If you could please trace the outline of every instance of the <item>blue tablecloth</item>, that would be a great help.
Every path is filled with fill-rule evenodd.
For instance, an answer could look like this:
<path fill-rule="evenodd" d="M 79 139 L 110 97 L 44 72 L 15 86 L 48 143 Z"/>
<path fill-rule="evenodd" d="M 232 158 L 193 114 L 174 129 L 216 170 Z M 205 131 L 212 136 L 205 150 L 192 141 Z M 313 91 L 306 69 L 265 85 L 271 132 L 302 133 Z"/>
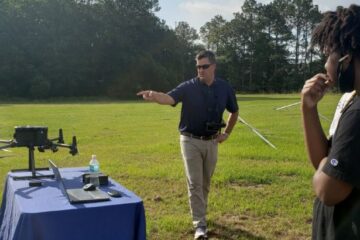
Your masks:
<path fill-rule="evenodd" d="M 0 240 L 117 240 L 127 240 L 146 239 L 146 229 L 144 208 L 142 200 L 133 193 L 109 178 L 109 185 L 99 188 L 105 191 L 110 188 L 118 190 L 123 193 L 123 197 L 119 198 L 113 198 L 109 201 L 101 202 L 78 204 L 73 205 L 69 203 L 59 187 L 58 183 L 53 179 L 40 179 L 44 184 L 40 187 L 28 187 L 28 180 L 18 180 L 14 181 L 11 176 L 19 176 L 30 173 L 9 173 L 6 180 L 2 204 L 0 211 Z M 66 188 L 73 188 L 82 186 L 81 176 L 87 171 L 83 168 L 67 168 L 60 169 Z M 40 171 L 39 174 L 51 174 L 51 171 Z"/>

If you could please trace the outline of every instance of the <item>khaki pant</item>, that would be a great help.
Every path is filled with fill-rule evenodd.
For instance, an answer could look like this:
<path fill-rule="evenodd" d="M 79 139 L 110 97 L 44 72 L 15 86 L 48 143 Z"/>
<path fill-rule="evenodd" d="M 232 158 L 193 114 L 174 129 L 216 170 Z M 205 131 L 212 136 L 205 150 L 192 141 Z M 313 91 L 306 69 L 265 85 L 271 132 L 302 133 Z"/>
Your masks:
<path fill-rule="evenodd" d="M 217 160 L 218 144 L 215 139 L 206 141 L 192 138 L 186 136 L 180 135 L 180 143 L 182 155 L 183 157 L 187 182 L 190 206 L 194 227 L 206 226 L 206 213 L 209 189 L 210 189 L 210 181 L 215 169 Z"/>

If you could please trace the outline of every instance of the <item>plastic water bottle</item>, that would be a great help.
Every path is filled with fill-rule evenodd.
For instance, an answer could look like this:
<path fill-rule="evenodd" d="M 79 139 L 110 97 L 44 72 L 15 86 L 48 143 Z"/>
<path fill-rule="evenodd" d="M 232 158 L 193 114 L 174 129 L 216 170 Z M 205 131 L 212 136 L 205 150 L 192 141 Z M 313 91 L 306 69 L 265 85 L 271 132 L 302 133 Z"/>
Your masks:
<path fill-rule="evenodd" d="M 96 157 L 96 155 L 92 155 L 91 159 L 89 163 L 90 176 L 89 181 L 91 183 L 95 185 L 95 186 L 99 186 L 99 172 L 100 168 L 99 167 L 99 163 Z"/>
<path fill-rule="evenodd" d="M 90 173 L 98 173 L 100 169 L 99 168 L 99 163 L 96 157 L 96 155 L 92 155 L 91 159 L 89 163 L 89 167 Z"/>

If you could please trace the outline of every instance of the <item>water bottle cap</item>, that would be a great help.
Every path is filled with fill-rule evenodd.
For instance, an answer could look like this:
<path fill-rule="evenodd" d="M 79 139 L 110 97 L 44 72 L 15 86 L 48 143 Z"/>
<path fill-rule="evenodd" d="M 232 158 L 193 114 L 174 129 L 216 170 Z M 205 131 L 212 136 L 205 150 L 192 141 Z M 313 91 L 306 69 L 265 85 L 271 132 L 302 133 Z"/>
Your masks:
<path fill-rule="evenodd" d="M 95 159 L 96 157 L 96 155 L 94 153 L 92 156 L 92 159 Z"/>

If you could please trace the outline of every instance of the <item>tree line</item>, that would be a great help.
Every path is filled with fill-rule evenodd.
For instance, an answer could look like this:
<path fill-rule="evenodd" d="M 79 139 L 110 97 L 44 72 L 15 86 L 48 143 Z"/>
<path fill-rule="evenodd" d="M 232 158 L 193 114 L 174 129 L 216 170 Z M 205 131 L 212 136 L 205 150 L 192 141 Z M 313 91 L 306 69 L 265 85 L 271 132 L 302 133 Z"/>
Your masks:
<path fill-rule="evenodd" d="M 309 40 L 312 29 L 320 21 L 321 13 L 311 0 L 275 0 L 268 4 L 258 3 L 254 0 L 247 0 L 229 22 L 219 15 L 210 20 L 201 28 L 199 33 L 186 22 L 179 22 L 174 29 L 170 29 L 165 22 L 155 15 L 160 8 L 158 0 L 0 0 L 0 97 L 6 97 L 36 99 L 44 99 L 54 97 L 108 96 L 114 98 L 132 98 L 138 90 L 149 88 L 166 91 L 196 74 L 194 56 L 200 49 L 210 49 L 217 53 L 218 61 L 218 75 L 231 83 L 238 92 L 281 92 L 298 91 L 307 77 L 322 69 L 323 57 L 309 50 Z"/>

